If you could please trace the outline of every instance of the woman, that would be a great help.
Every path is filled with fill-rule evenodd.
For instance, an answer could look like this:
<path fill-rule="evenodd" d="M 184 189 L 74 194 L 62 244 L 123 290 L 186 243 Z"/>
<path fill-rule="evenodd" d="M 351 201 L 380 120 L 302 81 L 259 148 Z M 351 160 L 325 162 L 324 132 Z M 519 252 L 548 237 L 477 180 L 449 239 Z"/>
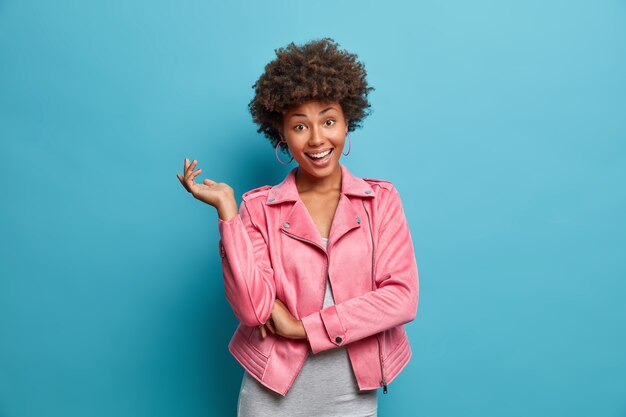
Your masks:
<path fill-rule="evenodd" d="M 369 107 L 367 95 L 374 88 L 367 86 L 365 67 L 356 60 L 356 55 L 340 50 L 332 39 L 325 38 L 299 46 L 292 43 L 276 51 L 277 57 L 265 67 L 265 71 L 254 85 L 256 94 L 249 106 L 253 119 L 274 147 L 278 159 L 278 147 L 289 152 L 298 164 L 279 185 L 259 187 L 244 193 L 238 210 L 233 189 L 226 184 L 205 179 L 202 184 L 195 183 L 197 161 L 185 160 L 184 175 L 176 174 L 183 185 L 196 198 L 215 207 L 218 212 L 219 242 L 226 296 L 240 323 L 229 345 L 229 350 L 245 369 L 238 402 L 238 416 L 377 416 L 377 387 L 387 392 L 387 385 L 399 374 L 412 355 L 403 324 L 415 319 L 418 300 L 418 276 L 412 241 L 398 192 L 390 181 L 354 177 L 340 161 L 341 155 L 349 155 L 350 147 L 348 132 L 359 126 Z"/>

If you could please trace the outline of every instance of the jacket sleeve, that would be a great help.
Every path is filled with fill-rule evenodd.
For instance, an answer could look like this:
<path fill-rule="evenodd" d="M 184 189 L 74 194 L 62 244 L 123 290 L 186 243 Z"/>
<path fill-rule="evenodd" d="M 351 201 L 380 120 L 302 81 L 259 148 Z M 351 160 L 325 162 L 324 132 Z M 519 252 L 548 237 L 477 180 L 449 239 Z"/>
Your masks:
<path fill-rule="evenodd" d="M 412 239 L 397 189 L 392 187 L 380 221 L 379 233 L 374 246 L 375 258 L 374 271 L 376 283 L 376 289 L 362 295 L 328 307 L 301 318 L 313 353 L 345 345 L 402 324 L 412 321 L 416 317 L 419 291 L 418 274 Z"/>
<path fill-rule="evenodd" d="M 256 326 L 266 322 L 271 314 L 276 294 L 273 270 L 271 266 L 267 244 L 259 228 L 252 219 L 245 199 L 240 206 L 239 213 L 234 217 L 226 221 L 218 218 L 218 227 L 220 235 L 219 245 L 222 264 L 225 293 L 227 299 L 232 308 L 235 315 L 244 326 Z"/>

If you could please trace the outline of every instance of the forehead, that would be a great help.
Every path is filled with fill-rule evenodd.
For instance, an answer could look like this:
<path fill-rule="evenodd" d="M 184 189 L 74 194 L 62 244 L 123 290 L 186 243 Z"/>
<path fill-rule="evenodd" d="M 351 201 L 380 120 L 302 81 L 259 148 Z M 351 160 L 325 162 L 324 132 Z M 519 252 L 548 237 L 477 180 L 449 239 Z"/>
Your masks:
<path fill-rule="evenodd" d="M 334 110 L 342 112 L 341 106 L 339 102 L 325 102 L 317 100 L 311 100 L 291 107 L 284 113 L 284 117 L 303 116 L 312 116 L 310 117 L 316 116 L 321 112 L 325 113 Z"/>

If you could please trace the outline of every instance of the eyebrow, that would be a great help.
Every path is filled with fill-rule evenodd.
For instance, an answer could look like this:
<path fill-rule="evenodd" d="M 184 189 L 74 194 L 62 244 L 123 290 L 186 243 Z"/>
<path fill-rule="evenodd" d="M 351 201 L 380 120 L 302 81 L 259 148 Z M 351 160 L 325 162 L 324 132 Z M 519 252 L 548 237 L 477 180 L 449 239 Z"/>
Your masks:
<path fill-rule="evenodd" d="M 320 115 L 330 110 L 334 109 L 336 110 L 335 108 L 331 106 L 319 112 L 319 116 Z M 306 117 L 306 115 L 304 114 L 298 113 L 294 113 L 296 114 L 293 114 L 289 117 L 301 116 Z"/>

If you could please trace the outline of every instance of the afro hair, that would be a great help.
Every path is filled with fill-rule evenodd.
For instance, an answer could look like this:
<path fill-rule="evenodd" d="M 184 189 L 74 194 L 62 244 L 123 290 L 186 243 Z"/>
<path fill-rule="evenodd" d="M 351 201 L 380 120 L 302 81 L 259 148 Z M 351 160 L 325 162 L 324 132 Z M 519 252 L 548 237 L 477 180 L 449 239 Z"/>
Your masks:
<path fill-rule="evenodd" d="M 367 96 L 375 88 L 367 86 L 365 66 L 357 60 L 357 55 L 338 48 L 338 44 L 331 38 L 317 39 L 299 46 L 292 42 L 285 47 L 274 50 L 277 57 L 265 66 L 264 72 L 254 84 L 255 94 L 248 106 L 254 122 L 259 126 L 257 133 L 262 132 L 274 146 L 281 140 L 279 133 L 283 120 L 283 114 L 291 107 L 312 100 L 318 100 L 324 102 L 340 102 L 350 132 L 360 127 L 363 119 L 370 114 L 370 105 Z M 281 147 L 284 152 L 287 148 L 284 142 Z"/>

